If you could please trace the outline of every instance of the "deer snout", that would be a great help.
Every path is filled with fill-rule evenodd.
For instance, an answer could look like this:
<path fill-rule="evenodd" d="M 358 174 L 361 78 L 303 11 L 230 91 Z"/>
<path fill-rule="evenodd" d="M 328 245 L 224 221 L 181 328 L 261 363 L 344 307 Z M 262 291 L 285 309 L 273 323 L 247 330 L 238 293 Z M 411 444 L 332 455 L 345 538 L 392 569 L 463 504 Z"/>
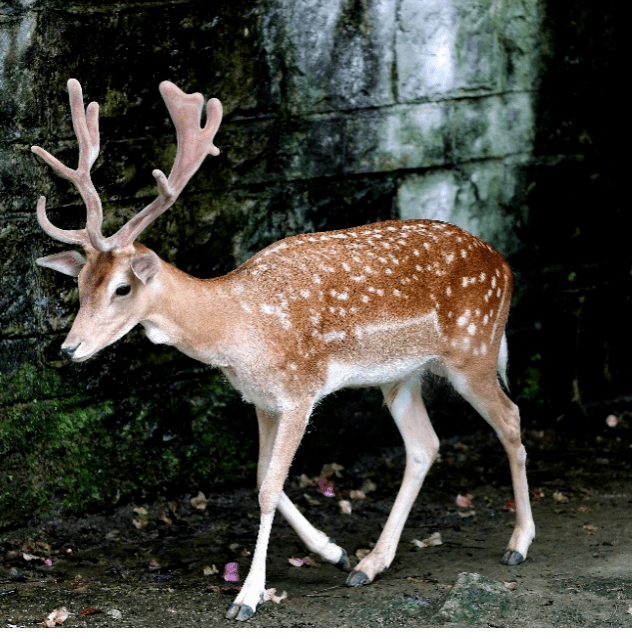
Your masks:
<path fill-rule="evenodd" d="M 81 343 L 71 346 L 62 346 L 60 350 L 61 354 L 65 359 L 72 360 L 75 353 L 79 347 Z"/>

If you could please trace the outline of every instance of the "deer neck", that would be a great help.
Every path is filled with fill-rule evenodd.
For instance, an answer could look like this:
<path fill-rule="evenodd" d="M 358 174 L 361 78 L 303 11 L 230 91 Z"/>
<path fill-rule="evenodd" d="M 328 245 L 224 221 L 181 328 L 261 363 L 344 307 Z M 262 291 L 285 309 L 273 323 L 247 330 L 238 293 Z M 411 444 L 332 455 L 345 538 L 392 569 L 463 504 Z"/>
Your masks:
<path fill-rule="evenodd" d="M 224 358 L 222 354 L 226 346 L 226 317 L 230 317 L 230 309 L 233 304 L 223 289 L 220 278 L 202 280 L 189 275 L 166 262 L 162 262 L 159 275 L 148 285 L 151 291 L 150 300 L 144 319 L 140 322 L 146 330 L 146 335 L 153 343 L 173 346 L 192 358 L 214 366 L 222 366 Z"/>

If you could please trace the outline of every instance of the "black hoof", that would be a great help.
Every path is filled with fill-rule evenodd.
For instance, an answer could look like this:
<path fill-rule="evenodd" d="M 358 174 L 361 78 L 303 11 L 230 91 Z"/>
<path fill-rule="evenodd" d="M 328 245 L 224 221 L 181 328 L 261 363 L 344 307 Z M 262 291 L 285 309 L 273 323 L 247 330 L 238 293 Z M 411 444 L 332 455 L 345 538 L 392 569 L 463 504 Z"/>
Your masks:
<path fill-rule="evenodd" d="M 244 621 L 248 619 L 253 615 L 255 611 L 251 607 L 247 605 L 242 605 L 236 618 L 237 621 Z"/>
<path fill-rule="evenodd" d="M 237 615 L 239 611 L 240 607 L 238 604 L 232 604 L 229 608 L 225 616 L 226 619 L 234 619 Z"/>
<path fill-rule="evenodd" d="M 351 567 L 349 559 L 347 553 L 344 549 L 340 549 L 342 550 L 342 554 L 335 566 L 345 572 L 349 571 Z"/>
<path fill-rule="evenodd" d="M 365 573 L 361 571 L 353 570 L 349 575 L 346 581 L 346 585 L 351 587 L 369 584 L 371 581 Z"/>
<path fill-rule="evenodd" d="M 521 563 L 525 561 L 525 557 L 520 553 L 516 551 L 507 550 L 503 555 L 502 559 L 502 563 L 506 565 L 516 565 Z"/>
<path fill-rule="evenodd" d="M 237 621 L 244 621 L 248 619 L 253 615 L 255 611 L 248 605 L 244 605 L 232 604 L 229 608 L 226 614 L 226 619 L 234 619 Z"/>

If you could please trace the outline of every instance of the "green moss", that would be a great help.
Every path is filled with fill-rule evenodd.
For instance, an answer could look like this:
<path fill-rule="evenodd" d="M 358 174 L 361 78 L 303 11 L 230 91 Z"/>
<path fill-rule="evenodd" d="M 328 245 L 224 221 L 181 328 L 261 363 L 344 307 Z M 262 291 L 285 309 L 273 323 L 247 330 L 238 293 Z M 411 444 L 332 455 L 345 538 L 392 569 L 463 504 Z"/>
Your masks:
<path fill-rule="evenodd" d="M 0 406 L 0 516 L 0 526 L 16 525 L 32 519 L 42 519 L 60 512 L 109 508 L 119 501 L 151 494 L 189 492 L 210 484 L 242 481 L 248 476 L 253 482 L 256 456 L 256 434 L 254 414 L 215 373 L 205 374 L 203 378 L 179 382 L 153 395 L 134 395 L 118 400 L 96 396 L 50 397 L 53 393 L 64 389 L 57 373 L 37 371 L 34 366 L 24 366 L 16 374 L 4 377 L 3 397 L 21 399 Z"/>
<path fill-rule="evenodd" d="M 0 406 L 15 402 L 26 402 L 30 400 L 56 396 L 63 392 L 63 381 L 58 371 L 51 369 L 41 369 L 29 363 L 24 363 L 18 370 L 10 374 L 0 372 Z"/>

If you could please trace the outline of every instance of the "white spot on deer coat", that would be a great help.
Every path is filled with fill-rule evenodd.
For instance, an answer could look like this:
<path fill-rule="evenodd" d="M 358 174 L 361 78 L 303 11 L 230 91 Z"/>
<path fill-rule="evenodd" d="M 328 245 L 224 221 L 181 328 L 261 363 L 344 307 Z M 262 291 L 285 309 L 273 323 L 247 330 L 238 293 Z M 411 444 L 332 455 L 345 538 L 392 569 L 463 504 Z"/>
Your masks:
<path fill-rule="evenodd" d="M 464 313 L 457 319 L 457 325 L 460 327 L 464 327 L 468 324 L 470 316 L 471 316 L 471 311 L 467 308 Z"/>

